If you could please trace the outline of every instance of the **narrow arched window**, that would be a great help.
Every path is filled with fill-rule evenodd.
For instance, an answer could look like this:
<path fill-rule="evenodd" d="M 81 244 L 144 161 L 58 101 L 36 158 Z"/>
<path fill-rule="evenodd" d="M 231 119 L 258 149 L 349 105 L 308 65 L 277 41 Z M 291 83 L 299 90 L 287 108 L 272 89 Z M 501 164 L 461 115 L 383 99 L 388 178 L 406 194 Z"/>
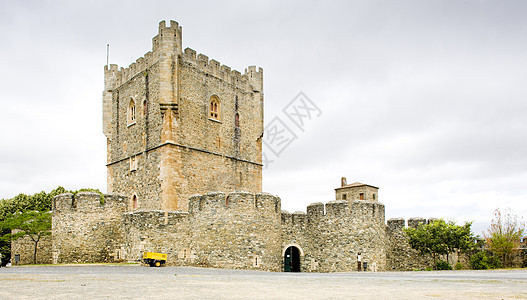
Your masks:
<path fill-rule="evenodd" d="M 139 207 L 138 198 L 136 195 L 133 195 L 132 198 L 132 209 L 137 209 Z"/>
<path fill-rule="evenodd" d="M 210 101 L 209 118 L 216 120 L 220 120 L 221 116 L 221 107 L 219 99 L 216 95 L 212 95 L 214 96 L 211 96 Z"/>
<path fill-rule="evenodd" d="M 128 125 L 130 125 L 135 124 L 136 120 L 136 111 L 135 102 L 132 98 L 129 103 L 127 113 L 127 117 Z"/>
<path fill-rule="evenodd" d="M 235 127 L 238 128 L 240 127 L 239 113 L 236 113 L 235 116 Z"/>

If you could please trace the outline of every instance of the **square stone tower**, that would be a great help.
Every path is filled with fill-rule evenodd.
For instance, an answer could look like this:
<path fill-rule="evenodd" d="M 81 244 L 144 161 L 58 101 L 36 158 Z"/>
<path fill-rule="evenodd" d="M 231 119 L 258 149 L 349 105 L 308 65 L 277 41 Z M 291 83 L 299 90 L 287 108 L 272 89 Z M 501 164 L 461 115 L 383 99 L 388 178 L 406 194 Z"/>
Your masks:
<path fill-rule="evenodd" d="M 103 94 L 103 131 L 107 139 L 107 175 L 108 193 L 116 193 L 128 196 L 130 209 L 188 210 L 188 200 L 190 196 L 215 191 L 223 192 L 244 191 L 255 193 L 261 192 L 262 186 L 263 89 L 263 69 L 249 66 L 243 74 L 188 48 L 182 51 L 182 28 L 174 21 L 170 21 L 170 27 L 163 20 L 159 25 L 158 35 L 154 37 L 152 50 L 126 68 L 120 68 L 116 65 L 105 66 L 105 88 Z"/>

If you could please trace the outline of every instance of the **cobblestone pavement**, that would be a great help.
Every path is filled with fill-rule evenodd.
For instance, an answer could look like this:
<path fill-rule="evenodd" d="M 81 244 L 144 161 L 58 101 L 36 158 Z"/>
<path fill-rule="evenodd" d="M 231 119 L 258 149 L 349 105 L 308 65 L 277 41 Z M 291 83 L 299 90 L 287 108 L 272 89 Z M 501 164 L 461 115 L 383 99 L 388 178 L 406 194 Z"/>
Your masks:
<path fill-rule="evenodd" d="M 519 270 L 468 271 L 413 272 L 394 272 L 318 273 L 273 273 L 263 272 L 183 267 L 171 267 L 153 268 L 135 265 L 82 265 L 80 266 L 49 266 L 0 268 L 0 299 L 180 299 L 432 299 L 442 298 L 455 299 L 527 299 L 527 269 Z"/>

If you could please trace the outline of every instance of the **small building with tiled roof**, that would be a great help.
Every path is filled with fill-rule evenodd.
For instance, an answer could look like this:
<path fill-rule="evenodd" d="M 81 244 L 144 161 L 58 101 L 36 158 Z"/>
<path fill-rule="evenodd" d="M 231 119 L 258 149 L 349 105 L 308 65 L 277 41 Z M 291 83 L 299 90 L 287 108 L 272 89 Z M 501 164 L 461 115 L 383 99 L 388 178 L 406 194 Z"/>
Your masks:
<path fill-rule="evenodd" d="M 353 183 L 348 185 L 345 177 L 342 177 L 341 182 L 341 187 L 335 188 L 336 196 L 336 200 L 344 200 L 351 201 L 355 200 L 372 201 L 378 201 L 378 189 L 380 188 L 374 186 L 358 182 Z"/>

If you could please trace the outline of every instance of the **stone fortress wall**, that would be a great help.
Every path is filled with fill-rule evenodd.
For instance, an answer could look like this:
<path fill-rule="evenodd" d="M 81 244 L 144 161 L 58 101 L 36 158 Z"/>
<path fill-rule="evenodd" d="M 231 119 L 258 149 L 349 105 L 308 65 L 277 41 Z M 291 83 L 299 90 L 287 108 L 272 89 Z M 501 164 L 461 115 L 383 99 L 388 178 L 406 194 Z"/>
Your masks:
<path fill-rule="evenodd" d="M 402 229 L 406 228 L 404 219 L 400 218 L 392 218 L 387 220 L 386 231 L 386 256 L 387 270 L 394 271 L 402 271 L 423 270 L 424 268 L 433 266 L 433 258 L 429 255 L 422 255 L 416 250 L 412 249 L 408 242 L 408 238 Z M 427 220 L 423 218 L 410 218 L 408 221 L 408 227 L 416 228 L 420 224 L 425 224 L 434 220 L 433 218 Z"/>
<path fill-rule="evenodd" d="M 124 214 L 125 242 L 123 249 L 128 260 L 134 260 L 144 251 L 150 251 L 168 253 L 168 264 L 183 266 L 198 266 L 276 271 L 280 270 L 280 251 L 279 222 L 280 198 L 264 193 L 254 194 L 243 192 L 236 192 L 227 194 L 216 192 L 190 198 L 189 212 L 137 211 Z"/>
<path fill-rule="evenodd" d="M 27 235 L 17 240 L 12 242 L 11 249 L 11 253 L 13 253 L 11 260 L 12 265 L 25 265 L 34 263 L 34 249 L 35 245 L 33 240 Z M 36 257 L 36 264 L 52 264 L 52 237 L 49 235 L 40 238 L 38 243 L 38 247 Z M 15 254 L 19 255 L 18 257 L 19 261 L 16 261 Z"/>
<path fill-rule="evenodd" d="M 122 223 L 122 216 L 128 206 L 126 197 L 115 195 L 106 195 L 102 198 L 98 193 L 86 192 L 81 192 L 75 195 L 68 193 L 56 196 L 53 200 L 52 225 L 52 263 L 108 262 L 114 262 L 115 249 L 119 248 L 123 238 Z"/>
<path fill-rule="evenodd" d="M 189 212 L 150 210 L 129 210 L 126 198 L 114 195 L 106 195 L 102 198 L 97 193 L 61 194 L 54 199 L 53 218 L 53 263 L 79 263 L 125 261 L 131 262 L 139 260 L 143 252 L 148 251 L 167 253 L 169 264 L 174 265 L 199 266 L 276 271 L 280 271 L 280 198 L 265 193 L 255 194 L 244 192 L 227 193 L 208 193 L 202 196 L 195 196 L 190 199 Z"/>
<path fill-rule="evenodd" d="M 384 205 L 378 202 L 354 200 L 350 201 L 335 200 L 325 204 L 313 203 L 307 207 L 307 212 L 290 213 L 280 210 L 281 198 L 265 193 L 255 194 L 244 192 L 223 193 L 214 192 L 190 198 L 188 212 L 152 210 L 130 210 L 126 197 L 111 195 L 101 196 L 95 193 L 63 194 L 54 198 L 53 223 L 53 263 L 105 262 L 122 261 L 133 262 L 139 260 L 144 251 L 168 253 L 168 265 L 197 266 L 274 271 L 283 271 L 284 250 L 291 246 L 300 249 L 300 267 L 302 272 L 340 272 L 357 270 L 356 255 L 361 251 L 362 261 L 379 270 L 408 270 L 423 269 L 431 264 L 431 258 L 422 256 L 410 247 L 402 230 L 404 219 L 391 219 L 384 223 Z M 409 219 L 409 226 L 415 226 L 424 219 Z"/>
<path fill-rule="evenodd" d="M 303 249 L 304 256 L 301 263 L 302 271 L 337 272 L 342 271 L 357 270 L 357 253 L 361 253 L 363 260 L 370 264 L 374 263 L 379 270 L 385 270 L 385 264 L 384 207 L 383 203 L 362 201 L 349 201 L 335 200 L 325 204 L 319 203 L 313 203 L 307 207 L 307 213 L 301 212 L 290 213 L 282 211 L 282 239 L 286 245 L 297 245 Z"/>

